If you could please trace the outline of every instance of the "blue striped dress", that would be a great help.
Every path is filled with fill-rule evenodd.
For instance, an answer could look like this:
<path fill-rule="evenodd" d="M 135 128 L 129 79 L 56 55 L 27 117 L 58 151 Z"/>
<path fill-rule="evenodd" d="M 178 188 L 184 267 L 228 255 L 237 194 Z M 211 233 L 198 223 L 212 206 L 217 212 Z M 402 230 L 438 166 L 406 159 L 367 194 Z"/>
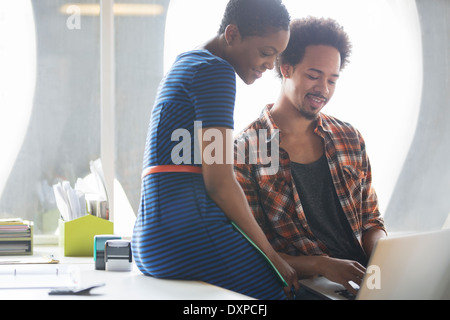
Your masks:
<path fill-rule="evenodd" d="M 164 172 L 147 175 L 142 182 L 141 202 L 132 238 L 132 249 L 135 262 L 142 273 L 159 278 L 193 280 L 203 281 L 259 299 L 284 299 L 281 283 L 269 265 L 261 255 L 230 223 L 223 212 L 207 194 L 202 175 L 193 173 L 172 173 Z M 202 166 L 195 161 L 194 125 L 200 123 L 204 127 L 223 126 L 233 128 L 233 115 L 236 85 L 236 76 L 233 68 L 228 62 L 213 55 L 205 50 L 196 50 L 179 55 L 172 68 L 161 82 L 152 112 L 152 116 L 148 133 L 144 158 L 144 168 L 155 165 L 180 164 L 178 159 L 183 159 L 182 164 Z M 175 131 L 184 134 L 172 136 Z M 178 160 L 174 161 L 173 149 Z"/>

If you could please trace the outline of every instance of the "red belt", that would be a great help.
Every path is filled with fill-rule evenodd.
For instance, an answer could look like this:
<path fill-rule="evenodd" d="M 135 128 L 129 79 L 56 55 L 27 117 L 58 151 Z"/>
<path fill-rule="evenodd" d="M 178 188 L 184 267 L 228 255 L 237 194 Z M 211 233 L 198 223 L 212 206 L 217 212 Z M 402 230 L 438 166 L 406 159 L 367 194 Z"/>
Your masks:
<path fill-rule="evenodd" d="M 142 178 L 146 177 L 148 175 L 153 173 L 166 172 L 181 172 L 194 173 L 201 174 L 202 172 L 202 168 L 198 166 L 184 165 L 159 165 L 155 166 L 151 166 L 144 169 L 142 173 Z"/>

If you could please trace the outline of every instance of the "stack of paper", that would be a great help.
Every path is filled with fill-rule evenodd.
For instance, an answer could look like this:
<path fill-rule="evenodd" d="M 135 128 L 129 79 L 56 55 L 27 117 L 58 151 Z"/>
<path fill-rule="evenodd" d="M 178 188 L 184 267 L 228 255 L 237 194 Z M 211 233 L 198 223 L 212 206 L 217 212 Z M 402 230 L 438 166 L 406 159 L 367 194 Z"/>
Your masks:
<path fill-rule="evenodd" d="M 23 221 L 20 219 L 0 219 L 0 255 L 23 254 L 30 254 L 32 251 L 32 223 L 27 221 Z"/>
<path fill-rule="evenodd" d="M 68 181 L 64 181 L 53 185 L 54 192 L 57 206 L 60 212 L 61 216 L 64 221 L 69 221 L 86 215 L 86 203 L 84 193 L 77 190 L 73 189 Z"/>
<path fill-rule="evenodd" d="M 87 214 L 94 215 L 101 218 L 109 219 L 108 200 L 104 181 L 104 177 L 100 159 L 90 162 L 90 169 L 91 173 L 87 176 L 83 178 L 78 178 L 75 184 L 74 188 L 72 188 L 69 181 L 63 181 L 53 185 L 54 192 L 57 206 L 64 221 L 70 221 L 81 217 Z"/>
<path fill-rule="evenodd" d="M 86 177 L 81 181 L 78 181 L 80 185 L 80 189 L 85 190 L 88 212 L 91 214 L 104 219 L 109 220 L 109 215 L 108 198 L 105 185 L 104 173 L 103 172 L 101 160 L 99 159 L 90 162 L 90 168 L 91 174 Z"/>

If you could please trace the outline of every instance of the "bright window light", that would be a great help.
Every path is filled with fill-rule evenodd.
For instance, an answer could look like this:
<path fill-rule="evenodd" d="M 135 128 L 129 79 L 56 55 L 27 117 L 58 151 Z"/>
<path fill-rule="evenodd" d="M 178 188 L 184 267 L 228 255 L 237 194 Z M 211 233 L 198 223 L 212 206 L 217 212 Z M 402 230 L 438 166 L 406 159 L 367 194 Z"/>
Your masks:
<path fill-rule="evenodd" d="M 36 45 L 34 19 L 31 2 L 27 0 L 18 0 L 14 1 L 0 1 L 0 102 L 0 148 L 1 152 L 0 163 L 0 197 L 2 193 L 23 142 L 28 126 L 32 110 L 36 76 Z"/>
<path fill-rule="evenodd" d="M 353 52 L 350 63 L 342 73 L 334 96 L 323 112 L 337 117 L 354 125 L 364 136 L 371 161 L 373 173 L 373 182 L 378 194 L 382 214 L 387 206 L 414 136 L 420 106 L 422 82 L 422 55 L 420 26 L 415 2 L 410 0 L 393 1 L 383 0 L 310 0 L 306 1 L 283 0 L 293 19 L 309 16 L 329 17 L 338 21 L 348 33 L 353 45 Z M 171 0 L 167 17 L 165 47 L 165 71 L 169 68 L 178 54 L 196 47 L 215 35 L 218 29 L 227 0 Z M 273 71 L 267 73 L 252 85 L 248 86 L 238 80 L 237 97 L 235 112 L 235 132 L 239 131 L 258 116 L 265 105 L 275 101 L 279 95 L 280 83 Z"/>

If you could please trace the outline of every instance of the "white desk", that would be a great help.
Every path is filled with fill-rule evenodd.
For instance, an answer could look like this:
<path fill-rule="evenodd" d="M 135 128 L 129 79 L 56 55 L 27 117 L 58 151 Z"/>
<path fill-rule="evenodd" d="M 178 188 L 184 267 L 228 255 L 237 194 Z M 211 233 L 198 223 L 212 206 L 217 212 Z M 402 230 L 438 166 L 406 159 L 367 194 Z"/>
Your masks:
<path fill-rule="evenodd" d="M 76 295 L 62 296 L 48 295 L 49 289 L 0 289 L 0 300 L 57 299 L 79 299 L 90 300 L 94 299 L 111 300 L 141 299 L 164 300 L 250 300 L 250 297 L 199 281 L 166 280 L 158 279 L 143 275 L 134 264 L 131 272 L 116 272 L 95 270 L 93 258 L 75 257 L 65 257 L 60 254 L 59 248 L 55 247 L 38 246 L 34 248 L 34 256 L 53 254 L 55 258 L 60 261 L 59 265 L 70 266 L 80 270 L 80 284 L 83 286 L 105 283 L 105 286 L 93 289 L 90 296 Z M 35 265 L 41 267 L 50 267 L 53 265 Z"/>

